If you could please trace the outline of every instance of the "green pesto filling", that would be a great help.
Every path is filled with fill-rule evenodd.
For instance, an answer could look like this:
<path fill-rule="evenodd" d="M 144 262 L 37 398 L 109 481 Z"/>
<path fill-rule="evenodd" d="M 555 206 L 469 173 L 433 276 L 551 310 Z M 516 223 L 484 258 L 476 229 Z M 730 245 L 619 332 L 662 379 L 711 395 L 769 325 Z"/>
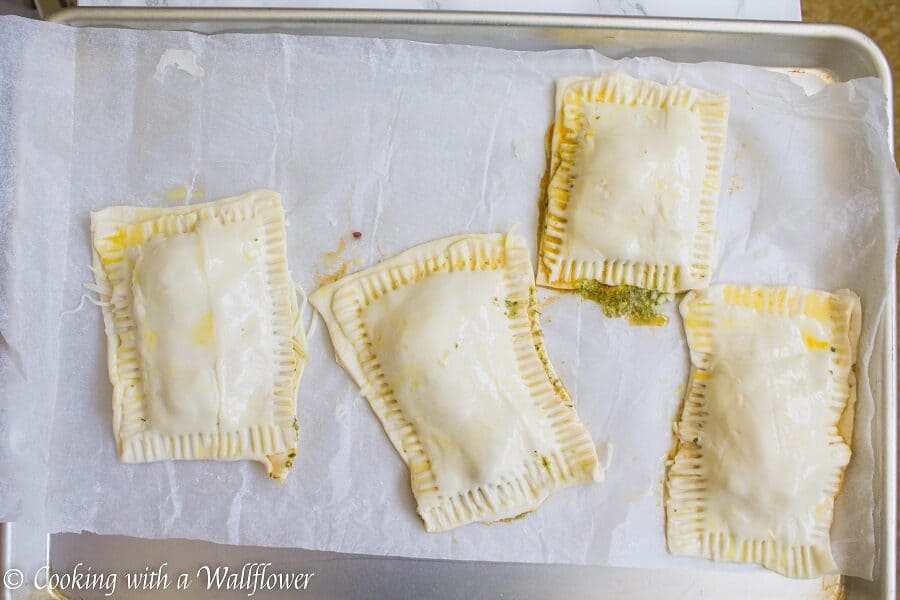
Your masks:
<path fill-rule="evenodd" d="M 519 301 L 506 299 L 505 301 L 506 311 L 506 316 L 511 319 L 517 317 L 518 313 L 518 307 Z"/>
<path fill-rule="evenodd" d="M 289 470 L 290 469 L 292 468 L 294 460 L 296 456 L 296 452 L 295 450 L 291 450 L 288 455 L 288 458 L 285 463 L 285 468 Z"/>
<path fill-rule="evenodd" d="M 601 307 L 605 316 L 612 318 L 624 317 L 633 324 L 643 324 L 662 325 L 668 319 L 657 309 L 668 300 L 668 296 L 663 293 L 627 285 L 607 286 L 596 280 L 588 279 L 580 279 L 575 282 L 574 289 L 580 296 L 598 303 Z"/>

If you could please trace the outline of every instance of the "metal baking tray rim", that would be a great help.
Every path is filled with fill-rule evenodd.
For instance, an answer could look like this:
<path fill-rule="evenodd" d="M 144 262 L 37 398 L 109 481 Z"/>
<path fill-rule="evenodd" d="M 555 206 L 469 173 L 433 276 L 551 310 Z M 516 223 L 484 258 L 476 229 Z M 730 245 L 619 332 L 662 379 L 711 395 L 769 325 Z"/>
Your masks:
<path fill-rule="evenodd" d="M 372 9 L 361 10 L 292 8 L 132 7 L 66 7 L 50 15 L 48 21 L 72 26 L 119 27 L 129 21 L 152 23 L 181 23 L 202 22 L 240 26 L 250 22 L 281 22 L 286 23 L 435 26 L 455 25 L 468 26 L 488 25 L 509 27 L 598 29 L 723 34 L 731 33 L 825 38 L 850 44 L 865 52 L 874 67 L 875 75 L 882 80 L 888 100 L 888 113 L 893 114 L 892 73 L 888 60 L 876 42 L 862 32 L 849 26 L 834 24 L 749 20 L 699 19 L 624 16 L 604 16 L 546 13 L 451 11 Z M 893 123 L 890 142 L 893 149 Z"/>

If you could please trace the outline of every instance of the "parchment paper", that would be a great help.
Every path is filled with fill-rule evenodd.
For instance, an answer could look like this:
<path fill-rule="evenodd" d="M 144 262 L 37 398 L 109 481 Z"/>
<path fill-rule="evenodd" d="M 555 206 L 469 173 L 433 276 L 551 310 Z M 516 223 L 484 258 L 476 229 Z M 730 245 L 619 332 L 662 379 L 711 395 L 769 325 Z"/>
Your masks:
<path fill-rule="evenodd" d="M 298 404 L 301 438 L 295 469 L 284 487 L 267 479 L 258 463 L 189 462 L 123 465 L 115 457 L 101 312 L 89 304 L 70 314 L 90 280 L 89 211 L 114 204 L 163 205 L 210 200 L 264 186 L 282 192 L 287 213 L 289 262 L 295 281 L 308 291 L 345 262 L 352 271 L 418 243 L 460 232 L 505 231 L 517 223 L 534 250 L 539 190 L 544 168 L 544 137 L 552 118 L 553 81 L 618 68 L 635 76 L 730 92 L 732 108 L 719 215 L 719 258 L 713 281 L 855 289 L 862 298 L 864 319 L 854 452 L 831 536 L 844 573 L 872 577 L 875 553 L 873 513 L 877 499 L 882 362 L 877 328 L 884 312 L 897 235 L 897 175 L 887 147 L 886 99 L 874 78 L 833 85 L 810 97 L 785 75 L 727 64 L 676 65 L 655 58 L 612 61 L 591 50 L 520 52 L 366 39 L 80 30 L 8 18 L 0 21 L 0 87 L 5 101 L 0 113 L 2 294 L 0 375 L 6 391 L 0 421 L 0 517 L 43 520 L 52 531 L 81 531 L 436 558 L 710 568 L 735 568 L 667 556 L 663 532 L 662 481 L 671 428 L 687 376 L 687 353 L 680 322 L 671 304 L 669 326 L 644 329 L 604 318 L 597 306 L 564 295 L 548 305 L 543 316 L 549 352 L 596 442 L 611 442 L 614 455 L 607 482 L 560 491 L 529 517 L 503 526 L 472 525 L 444 534 L 426 534 L 415 513 L 406 469 L 348 376 L 337 366 L 323 326 L 310 340 L 312 359 L 301 381 Z"/>

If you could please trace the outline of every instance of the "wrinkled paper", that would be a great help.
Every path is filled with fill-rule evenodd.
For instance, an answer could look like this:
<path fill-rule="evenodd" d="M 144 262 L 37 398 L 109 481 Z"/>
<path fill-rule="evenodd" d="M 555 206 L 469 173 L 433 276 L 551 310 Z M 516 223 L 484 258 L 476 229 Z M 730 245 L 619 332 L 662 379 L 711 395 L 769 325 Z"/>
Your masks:
<path fill-rule="evenodd" d="M 838 503 L 831 538 L 844 574 L 873 576 L 881 439 L 885 340 L 878 333 L 885 314 L 897 235 L 897 174 L 888 149 L 886 96 L 875 78 L 830 85 L 810 96 L 783 74 L 723 63 L 676 64 L 652 58 L 613 61 L 592 50 L 522 52 L 391 40 L 77 29 L 4 17 L 0 22 L 0 381 L 5 391 L 0 416 L 0 517 L 44 523 L 51 531 L 78 531 L 418 557 L 653 567 L 735 568 L 667 555 L 663 530 L 662 484 L 672 425 L 686 382 L 688 356 L 676 305 L 668 305 L 671 322 L 663 328 L 643 328 L 604 318 L 597 306 L 564 294 L 548 305 L 542 317 L 549 353 L 597 444 L 611 442 L 615 453 L 605 482 L 561 490 L 535 513 L 508 525 L 472 525 L 442 534 L 426 534 L 416 515 L 406 468 L 351 380 L 337 365 L 324 326 L 309 340 L 312 357 L 299 388 L 300 448 L 286 485 L 270 481 L 259 464 L 200 461 L 128 465 L 118 462 L 112 431 L 111 393 L 100 310 L 80 300 L 90 276 L 89 211 L 116 204 L 166 206 L 211 200 L 263 187 L 281 192 L 288 218 L 288 258 L 295 281 L 306 291 L 345 265 L 351 272 L 419 243 L 456 233 L 508 231 L 516 224 L 535 250 L 538 206 L 555 78 L 618 69 L 637 76 L 731 93 L 731 116 L 718 219 L 719 251 L 713 281 L 855 289 L 862 298 L 864 318 L 853 456 Z"/>

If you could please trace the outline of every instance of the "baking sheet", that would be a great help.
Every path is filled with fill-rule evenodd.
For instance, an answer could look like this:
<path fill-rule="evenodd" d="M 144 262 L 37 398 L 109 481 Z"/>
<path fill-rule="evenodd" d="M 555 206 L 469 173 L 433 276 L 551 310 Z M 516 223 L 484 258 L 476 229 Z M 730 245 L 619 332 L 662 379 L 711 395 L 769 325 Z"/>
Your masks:
<path fill-rule="evenodd" d="M 623 2 L 619 0 L 560 0 L 550 3 L 540 0 L 519 0 L 514 3 L 499 1 L 470 0 L 402 0 L 306 0 L 302 3 L 304 8 L 387 9 L 461 11 L 506 11 L 536 13 L 590 14 L 644 16 L 668 16 L 685 18 L 774 20 L 801 21 L 800 1 L 796 0 L 768 2 L 745 2 L 741 0 L 694 0 L 689 3 L 673 3 L 669 0 L 643 0 L 639 3 Z M 253 7 L 281 7 L 294 8 L 298 6 L 288 0 L 166 0 L 164 5 L 168 7 L 240 8 Z M 78 7 L 157 7 L 160 3 L 156 0 L 79 0 Z"/>
<path fill-rule="evenodd" d="M 598 308 L 565 295 L 547 306 L 544 316 L 549 352 L 596 441 L 613 443 L 615 454 L 607 483 L 561 491 L 528 518 L 503 526 L 474 525 L 445 534 L 425 534 L 415 515 L 405 468 L 351 382 L 335 364 L 322 327 L 310 342 L 314 357 L 300 385 L 301 446 L 294 473 L 283 488 L 268 481 L 257 464 L 177 463 L 120 466 L 112 439 L 102 322 L 94 307 L 58 317 L 77 303 L 89 274 L 88 211 L 114 203 L 163 205 L 211 199 L 265 186 L 281 191 L 289 217 L 289 258 L 295 280 L 311 292 L 317 278 L 348 264 L 351 271 L 430 238 L 468 231 L 536 230 L 537 201 L 544 164 L 543 138 L 552 117 L 552 82 L 557 77 L 619 68 L 635 75 L 731 92 L 732 116 L 720 211 L 720 257 L 714 280 L 856 289 L 864 306 L 862 357 L 871 366 L 861 379 L 854 455 L 838 505 L 832 540 L 844 573 L 871 577 L 873 561 L 874 417 L 881 363 L 874 340 L 898 232 L 894 204 L 882 205 L 881 197 L 896 197 L 896 173 L 887 148 L 885 99 L 876 80 L 860 80 L 808 97 L 784 76 L 733 64 L 676 65 L 652 58 L 613 62 L 590 50 L 527 53 L 393 41 L 70 29 L 8 18 L 0 23 L 3 77 L 15 91 L 0 134 L 12 174 L 0 180 L 0 198 L 8 218 L 0 235 L 5 265 L 4 307 L 2 375 L 24 374 L 10 392 L 7 444 L 0 459 L 0 480 L 8 483 L 0 507 L 58 530 L 82 530 L 152 537 L 191 537 L 223 542 L 442 558 L 647 566 L 712 565 L 666 555 L 662 530 L 662 465 L 688 365 L 678 318 L 663 329 L 636 328 L 603 318 Z M 59 105 L 52 114 L 26 100 L 45 97 Z M 39 59 L 48 56 L 72 57 L 52 66 Z"/>

